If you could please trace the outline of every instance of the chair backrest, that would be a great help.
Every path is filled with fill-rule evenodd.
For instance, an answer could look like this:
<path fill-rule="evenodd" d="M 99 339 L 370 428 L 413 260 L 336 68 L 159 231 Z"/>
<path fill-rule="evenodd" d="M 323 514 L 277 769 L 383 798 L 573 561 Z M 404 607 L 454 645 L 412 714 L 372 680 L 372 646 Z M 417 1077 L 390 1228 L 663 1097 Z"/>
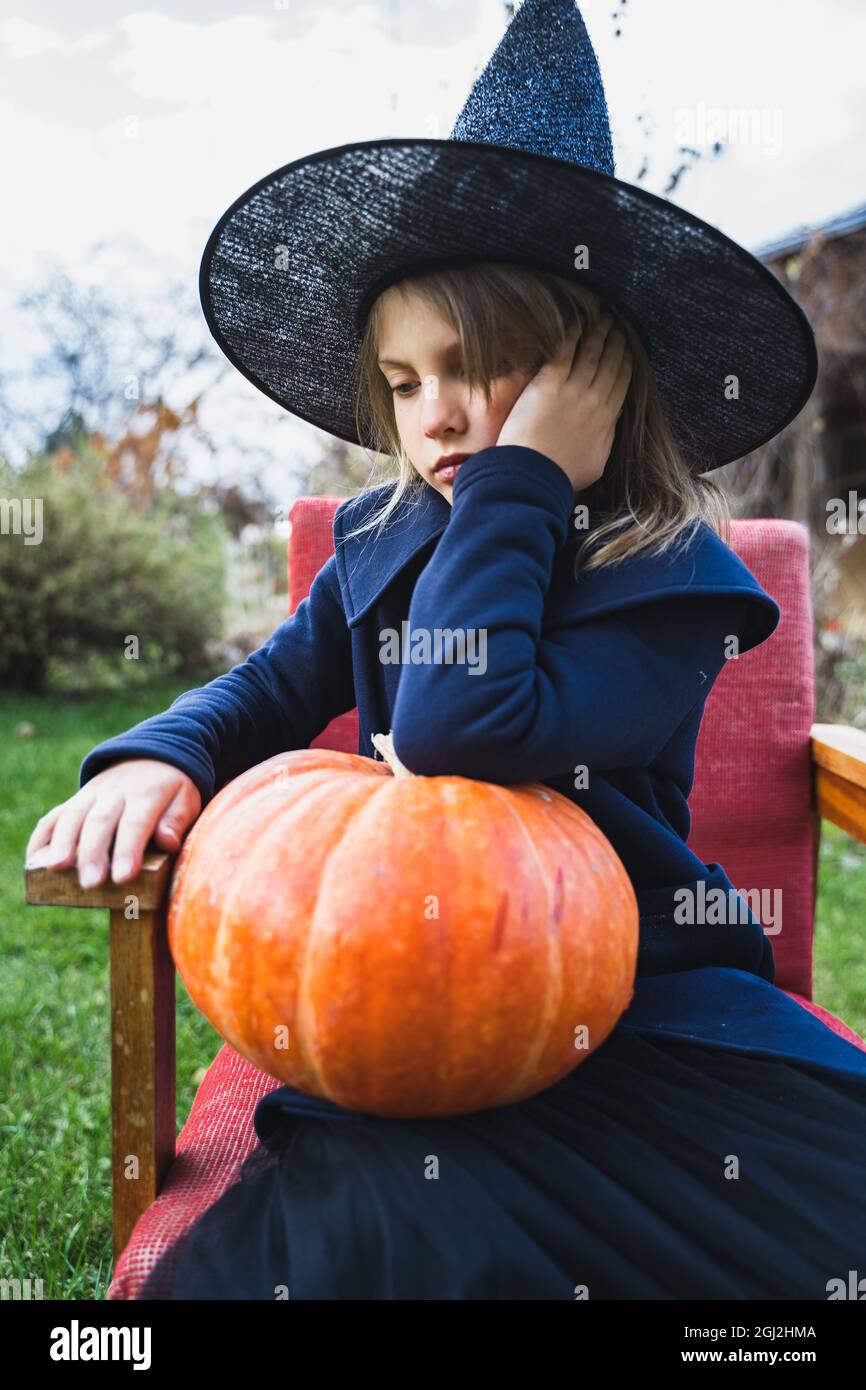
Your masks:
<path fill-rule="evenodd" d="M 723 864 L 736 888 L 745 895 L 770 936 L 776 961 L 776 985 L 811 999 L 815 872 L 812 815 L 811 727 L 815 717 L 814 644 L 808 529 L 797 522 L 756 519 L 732 521 L 731 547 L 782 610 L 779 625 L 768 642 L 726 665 L 709 696 L 696 747 L 695 781 L 689 800 L 693 820 L 688 844 L 703 861 Z"/>
<path fill-rule="evenodd" d="M 771 936 L 776 963 L 776 985 L 811 999 L 814 880 L 810 736 L 814 715 L 814 658 L 808 529 L 797 522 L 762 520 L 733 520 L 730 544 L 765 590 L 777 601 L 783 614 L 774 635 L 760 647 L 728 663 L 709 695 L 697 744 L 694 784 L 688 801 L 693 816 L 688 844 L 704 863 L 720 862 Z M 291 507 L 292 532 L 289 547 L 290 614 L 308 593 L 314 577 L 333 551 L 332 521 L 341 498 L 304 497 Z M 357 752 L 358 722 L 356 710 L 332 721 L 310 746 Z"/>

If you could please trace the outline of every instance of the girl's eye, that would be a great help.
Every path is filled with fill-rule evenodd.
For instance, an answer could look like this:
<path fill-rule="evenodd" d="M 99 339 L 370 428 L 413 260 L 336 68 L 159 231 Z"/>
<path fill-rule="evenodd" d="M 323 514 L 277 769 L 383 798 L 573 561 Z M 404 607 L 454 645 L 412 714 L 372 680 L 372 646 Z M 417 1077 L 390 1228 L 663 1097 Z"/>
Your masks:
<path fill-rule="evenodd" d="M 411 383 L 399 383 L 391 388 L 393 394 L 403 398 L 408 398 L 409 394 L 417 388 Z M 462 366 L 458 371 L 458 375 L 462 376 L 466 374 Z"/>

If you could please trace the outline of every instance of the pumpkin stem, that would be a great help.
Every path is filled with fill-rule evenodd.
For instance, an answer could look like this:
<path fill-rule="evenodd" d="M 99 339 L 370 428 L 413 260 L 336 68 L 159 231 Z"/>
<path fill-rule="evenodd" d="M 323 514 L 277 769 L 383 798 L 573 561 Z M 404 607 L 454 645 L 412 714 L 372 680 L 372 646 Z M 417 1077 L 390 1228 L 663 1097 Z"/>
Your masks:
<path fill-rule="evenodd" d="M 395 752 L 393 745 L 392 733 L 390 730 L 387 735 L 381 733 L 373 734 L 370 739 L 374 747 L 382 754 L 383 758 L 388 764 L 394 776 L 410 777 L 415 775 L 401 763 Z"/>

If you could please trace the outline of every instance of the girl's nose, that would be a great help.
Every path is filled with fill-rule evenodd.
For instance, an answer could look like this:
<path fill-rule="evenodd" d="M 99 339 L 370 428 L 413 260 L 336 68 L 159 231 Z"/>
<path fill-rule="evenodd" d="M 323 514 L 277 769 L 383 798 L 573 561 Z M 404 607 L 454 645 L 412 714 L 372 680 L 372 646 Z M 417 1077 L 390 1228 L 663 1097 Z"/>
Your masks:
<path fill-rule="evenodd" d="M 424 434 L 431 439 L 438 438 L 447 428 L 461 429 L 465 426 L 466 415 L 463 403 L 451 389 L 440 387 L 439 394 L 428 399 L 422 398 L 422 426 Z"/>

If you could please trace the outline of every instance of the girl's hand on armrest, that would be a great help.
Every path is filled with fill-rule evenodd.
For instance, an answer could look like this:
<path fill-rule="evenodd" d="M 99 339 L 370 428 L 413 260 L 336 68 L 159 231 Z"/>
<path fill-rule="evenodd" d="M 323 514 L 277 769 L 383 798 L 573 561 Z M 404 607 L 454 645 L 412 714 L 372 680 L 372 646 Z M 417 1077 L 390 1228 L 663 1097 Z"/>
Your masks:
<path fill-rule="evenodd" d="M 39 818 L 26 849 L 26 867 L 47 867 L 60 870 L 77 862 L 81 887 L 92 887 L 102 883 L 108 874 L 110 848 L 114 839 L 111 877 L 116 883 L 135 877 L 140 869 L 145 849 L 152 836 L 168 852 L 178 852 L 183 836 L 201 812 L 201 796 L 194 782 L 178 768 L 157 759 L 138 758 L 121 760 L 97 773 L 77 793 Z"/>

